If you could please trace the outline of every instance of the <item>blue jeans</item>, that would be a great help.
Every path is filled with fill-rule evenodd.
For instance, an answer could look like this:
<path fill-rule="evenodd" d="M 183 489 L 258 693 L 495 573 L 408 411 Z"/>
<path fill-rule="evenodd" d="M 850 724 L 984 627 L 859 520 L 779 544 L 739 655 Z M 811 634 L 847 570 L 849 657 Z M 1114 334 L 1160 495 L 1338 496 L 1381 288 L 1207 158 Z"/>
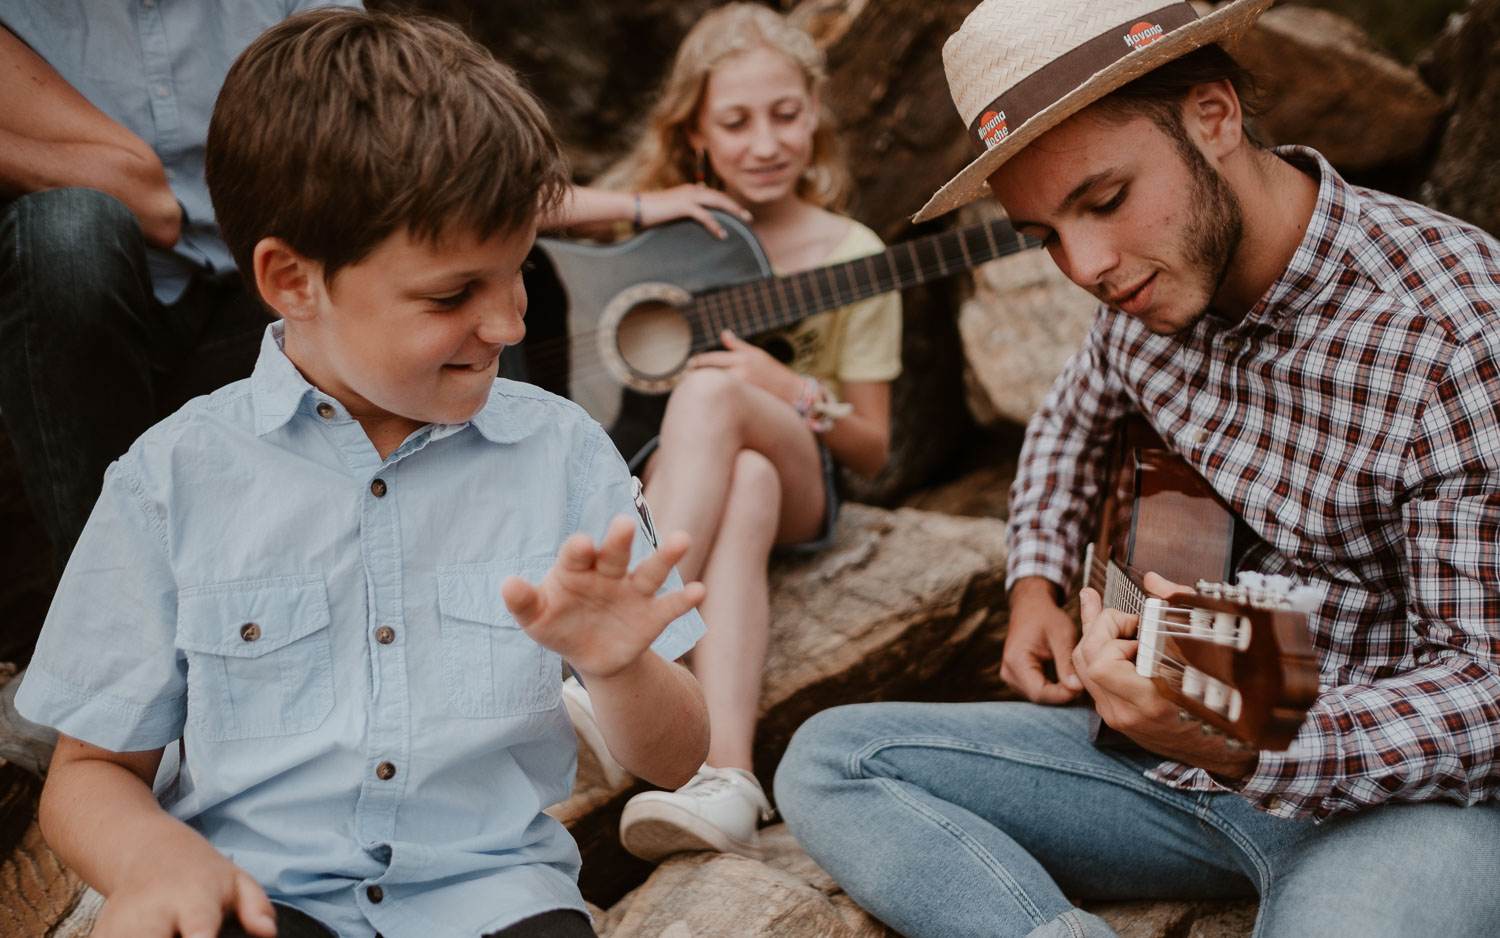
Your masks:
<path fill-rule="evenodd" d="M 269 314 L 243 290 L 237 276 L 200 277 L 169 307 L 154 298 L 143 236 L 135 218 L 119 201 L 97 190 L 74 188 L 32 193 L 0 207 L 0 413 L 15 447 L 28 500 L 52 545 L 54 567 L 60 572 L 98 496 L 104 470 L 146 429 L 190 398 L 250 374 Z"/>
<path fill-rule="evenodd" d="M 862 906 L 907 938 L 1077 938 L 1116 935 L 1101 919 L 1074 907 L 1071 900 L 1261 896 L 1256 938 L 1408 938 L 1500 935 L 1500 803 L 1465 808 L 1445 803 L 1383 806 L 1318 824 L 1266 815 L 1235 794 L 1183 792 L 1143 777 L 1160 760 L 1140 750 L 1101 750 L 1087 740 L 1087 710 L 1004 702 L 968 704 L 877 703 L 836 708 L 814 716 L 795 734 L 775 777 L 777 804 L 804 849 Z"/>

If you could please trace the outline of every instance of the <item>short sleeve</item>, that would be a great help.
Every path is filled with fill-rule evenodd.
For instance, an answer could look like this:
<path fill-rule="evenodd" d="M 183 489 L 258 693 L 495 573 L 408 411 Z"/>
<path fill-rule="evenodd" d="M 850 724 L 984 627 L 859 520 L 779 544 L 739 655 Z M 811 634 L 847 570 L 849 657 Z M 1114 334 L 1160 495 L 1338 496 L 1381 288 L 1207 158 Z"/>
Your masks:
<path fill-rule="evenodd" d="M 128 462 L 114 463 L 106 473 L 103 489 L 63 575 L 17 698 L 17 707 L 25 717 L 96 746 L 116 752 L 149 750 L 163 746 L 180 737 L 186 717 L 186 669 L 175 648 L 176 590 L 168 561 L 162 517 L 146 498 Z"/>

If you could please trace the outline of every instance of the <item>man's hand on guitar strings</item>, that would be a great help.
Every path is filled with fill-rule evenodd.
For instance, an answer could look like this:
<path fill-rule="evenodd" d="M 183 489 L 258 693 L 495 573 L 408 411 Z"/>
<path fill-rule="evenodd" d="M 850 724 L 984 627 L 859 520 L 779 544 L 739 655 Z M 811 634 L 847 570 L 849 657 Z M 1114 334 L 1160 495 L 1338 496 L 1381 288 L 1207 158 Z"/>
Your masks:
<path fill-rule="evenodd" d="M 1178 706 L 1161 694 L 1150 679 L 1140 676 L 1135 668 L 1137 616 L 1103 607 L 1099 593 L 1085 588 L 1080 595 L 1080 615 L 1084 632 L 1071 657 L 1075 668 L 1104 722 L 1129 737 L 1148 751 L 1198 767 L 1229 779 L 1246 777 L 1257 763 L 1259 754 L 1231 744 L 1220 734 L 1205 735 L 1201 723 L 1180 719 Z M 1152 595 L 1166 597 L 1186 589 L 1150 573 L 1144 584 Z"/>
<path fill-rule="evenodd" d="M 1078 640 L 1078 629 L 1072 619 L 1056 602 L 1056 587 L 1043 578 L 1029 577 L 1016 582 L 1010 597 L 1010 621 L 1003 652 L 1001 678 L 1033 702 L 1047 704 L 1064 704 L 1076 699 L 1084 687 L 1073 669 L 1072 652 Z M 1055 679 L 1047 672 L 1055 667 Z"/>

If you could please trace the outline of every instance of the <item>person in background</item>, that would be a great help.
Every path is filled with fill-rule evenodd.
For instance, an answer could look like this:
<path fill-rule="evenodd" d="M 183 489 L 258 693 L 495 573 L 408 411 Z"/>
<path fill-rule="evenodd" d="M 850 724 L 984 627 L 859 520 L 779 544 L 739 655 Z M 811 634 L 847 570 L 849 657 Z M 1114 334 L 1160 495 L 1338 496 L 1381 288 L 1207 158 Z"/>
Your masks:
<path fill-rule="evenodd" d="M 774 547 L 816 550 L 832 540 L 838 513 L 837 468 L 872 477 L 884 464 L 888 453 L 890 381 L 900 373 L 901 298 L 894 292 L 821 314 L 756 342 L 791 351 L 786 362 L 732 332 L 721 335 L 723 349 L 699 354 L 669 397 L 659 436 L 630 459 L 644 473 L 645 493 L 667 528 L 689 531 L 695 544 L 680 564 L 684 577 L 701 579 L 709 589 L 701 611 L 710 631 L 693 653 L 691 667 L 703 686 L 710 716 L 711 745 L 707 763 L 689 784 L 675 791 L 643 792 L 626 804 L 621 821 L 621 842 L 633 853 L 651 861 L 685 849 L 759 855 L 757 824 L 771 809 L 753 770 L 752 752 L 769 631 L 768 558 Z M 832 121 L 820 99 L 825 62 L 809 35 L 761 3 L 732 3 L 707 13 L 685 37 L 637 148 L 605 183 L 646 192 L 690 183 L 719 188 L 751 213 L 751 226 L 777 274 L 785 274 L 879 252 L 883 244 L 871 230 L 836 211 L 849 185 Z M 583 690 L 573 683 L 568 690 L 581 736 L 595 739 Z"/>

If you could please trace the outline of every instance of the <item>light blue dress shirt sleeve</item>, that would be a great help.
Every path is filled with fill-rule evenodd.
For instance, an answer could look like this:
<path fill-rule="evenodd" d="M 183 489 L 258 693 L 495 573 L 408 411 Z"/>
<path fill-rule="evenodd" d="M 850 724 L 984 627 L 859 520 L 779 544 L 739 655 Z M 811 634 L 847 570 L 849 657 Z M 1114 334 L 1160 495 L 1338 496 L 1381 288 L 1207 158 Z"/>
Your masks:
<path fill-rule="evenodd" d="M 167 564 L 162 523 L 140 485 L 129 456 L 109 468 L 101 495 L 69 562 L 17 699 L 18 710 L 87 743 L 116 752 L 148 750 L 168 745 L 182 734 L 186 712 L 186 666 L 175 650 L 176 590 Z"/>

